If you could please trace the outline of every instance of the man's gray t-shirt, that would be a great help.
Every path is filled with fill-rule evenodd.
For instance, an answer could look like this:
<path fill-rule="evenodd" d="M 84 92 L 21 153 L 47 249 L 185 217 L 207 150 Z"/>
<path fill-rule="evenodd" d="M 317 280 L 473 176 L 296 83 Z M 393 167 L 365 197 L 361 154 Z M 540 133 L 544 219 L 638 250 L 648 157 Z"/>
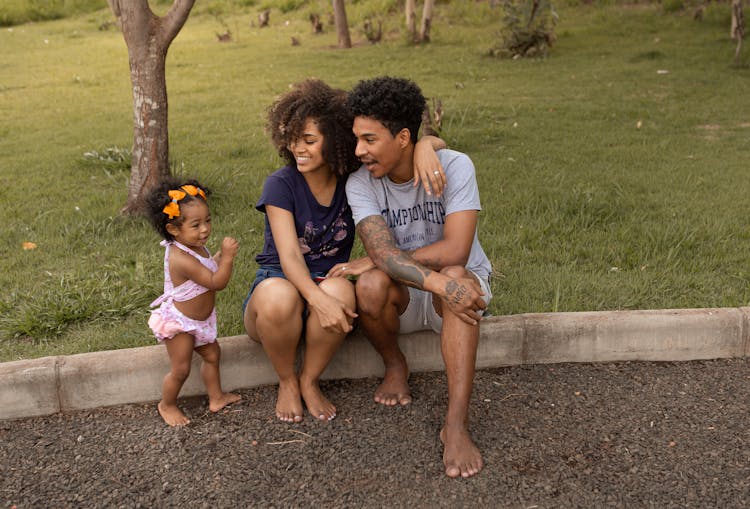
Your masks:
<path fill-rule="evenodd" d="M 474 165 L 468 156 L 456 151 L 445 149 L 436 152 L 446 173 L 447 185 L 441 197 L 427 194 L 422 186 L 414 187 L 413 180 L 400 184 L 392 182 L 388 176 L 373 178 L 364 165 L 349 177 L 346 187 L 347 196 L 356 225 L 367 216 L 381 215 L 394 236 L 397 247 L 402 250 L 412 250 L 429 245 L 443 238 L 443 230 L 446 216 L 452 213 L 467 210 L 481 210 L 478 187 L 476 181 Z M 491 274 L 491 264 L 480 244 L 475 230 L 472 246 L 466 268 L 486 279 Z"/>

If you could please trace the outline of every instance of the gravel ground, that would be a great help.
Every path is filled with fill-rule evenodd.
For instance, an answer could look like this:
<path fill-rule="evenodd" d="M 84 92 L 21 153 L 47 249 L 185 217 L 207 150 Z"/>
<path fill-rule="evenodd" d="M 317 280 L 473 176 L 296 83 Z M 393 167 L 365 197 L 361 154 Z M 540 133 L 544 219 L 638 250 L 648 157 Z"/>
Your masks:
<path fill-rule="evenodd" d="M 681 363 L 635 363 L 532 365 L 478 371 L 471 411 L 473 434 L 485 458 L 486 468 L 474 479 L 448 479 L 443 472 L 438 434 L 446 404 L 445 376 L 441 373 L 421 373 L 411 376 L 414 403 L 408 408 L 383 408 L 370 400 L 377 379 L 341 380 L 324 383 L 324 389 L 338 406 L 338 418 L 326 424 L 307 419 L 299 425 L 282 424 L 273 418 L 275 386 L 241 391 L 243 402 L 217 415 L 209 414 L 203 397 L 181 401 L 193 424 L 174 430 L 162 424 L 154 405 L 130 405 L 0 423 L 0 498 L 5 507 L 448 507 L 750 507 L 750 433 L 747 426 L 750 395 L 750 363 L 743 359 Z"/>

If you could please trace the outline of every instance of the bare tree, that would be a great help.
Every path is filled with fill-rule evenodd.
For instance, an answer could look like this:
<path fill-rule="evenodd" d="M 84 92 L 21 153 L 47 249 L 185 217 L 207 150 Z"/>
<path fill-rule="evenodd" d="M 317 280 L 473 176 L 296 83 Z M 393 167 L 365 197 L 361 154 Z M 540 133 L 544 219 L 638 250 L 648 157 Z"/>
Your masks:
<path fill-rule="evenodd" d="M 434 0 L 425 0 L 421 22 L 420 32 L 419 37 L 419 42 L 430 42 L 430 30 L 431 26 L 434 7 Z"/>
<path fill-rule="evenodd" d="M 347 19 L 345 9 L 344 0 L 332 0 L 333 4 L 335 22 L 338 38 L 338 48 L 351 48 L 351 41 Z"/>
<path fill-rule="evenodd" d="M 145 195 L 148 191 L 170 173 L 169 162 L 167 99 L 165 64 L 168 48 L 187 20 L 195 0 L 175 0 L 165 16 L 159 17 L 152 12 L 147 0 L 107 0 L 122 31 L 128 49 L 130 74 L 133 94 L 134 130 L 131 171 L 127 201 L 121 212 L 128 214 L 142 213 Z"/>
<path fill-rule="evenodd" d="M 416 0 L 406 0 L 405 7 L 406 22 L 408 34 L 411 41 L 414 41 L 416 37 Z"/>

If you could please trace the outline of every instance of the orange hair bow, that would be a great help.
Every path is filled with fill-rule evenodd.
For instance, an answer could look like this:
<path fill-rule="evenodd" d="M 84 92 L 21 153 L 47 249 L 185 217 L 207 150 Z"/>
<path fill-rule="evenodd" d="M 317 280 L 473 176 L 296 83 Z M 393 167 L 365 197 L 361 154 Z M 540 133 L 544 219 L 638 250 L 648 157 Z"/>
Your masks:
<path fill-rule="evenodd" d="M 184 185 L 178 190 L 169 190 L 168 194 L 172 201 L 163 208 L 163 213 L 167 214 L 170 220 L 180 216 L 180 210 L 178 202 L 185 198 L 187 194 L 193 196 L 200 195 L 205 202 L 206 198 L 206 194 L 201 188 L 191 185 Z"/>

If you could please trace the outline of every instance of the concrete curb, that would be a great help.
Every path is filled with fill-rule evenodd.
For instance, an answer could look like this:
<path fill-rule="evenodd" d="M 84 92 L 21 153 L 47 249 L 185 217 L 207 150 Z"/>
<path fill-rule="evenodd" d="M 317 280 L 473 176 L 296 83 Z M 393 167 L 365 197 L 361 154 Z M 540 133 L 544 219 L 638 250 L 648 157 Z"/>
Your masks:
<path fill-rule="evenodd" d="M 680 361 L 750 356 L 750 307 L 731 308 L 525 314 L 487 318 L 482 323 L 476 367 L 485 368 L 525 364 L 573 362 L 646 361 Z M 58 412 L 121 404 L 157 401 L 160 397 L 161 380 L 168 369 L 166 350 L 160 345 L 145 347 L 0 363 L 0 420 L 47 415 Z M 243 335 L 218 339 L 222 349 L 222 381 L 225 391 L 277 383 L 276 376 L 261 347 Z M 358 378 L 382 375 L 382 361 L 361 334 L 355 334 L 345 342 L 323 375 L 323 379 Z M 427 330 L 405 336 L 399 340 L 413 372 L 443 370 L 439 336 Z M 205 393 L 199 374 L 200 358 L 196 354 L 190 376 L 180 396 L 193 396 Z"/>

